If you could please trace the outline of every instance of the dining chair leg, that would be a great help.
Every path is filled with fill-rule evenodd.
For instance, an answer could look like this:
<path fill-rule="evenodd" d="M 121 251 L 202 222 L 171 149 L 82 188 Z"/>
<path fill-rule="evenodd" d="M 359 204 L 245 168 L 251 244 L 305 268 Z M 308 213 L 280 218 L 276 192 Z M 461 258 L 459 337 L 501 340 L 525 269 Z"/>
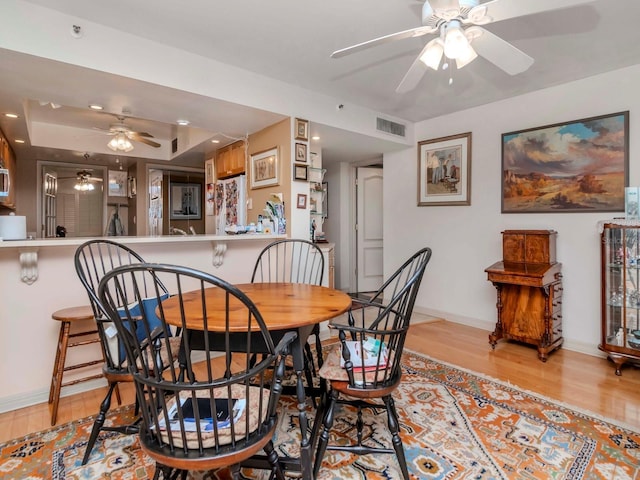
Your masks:
<path fill-rule="evenodd" d="M 241 479 L 240 474 L 240 464 L 234 464 L 228 467 L 231 474 L 231 478 L 234 480 L 239 480 Z"/>
<path fill-rule="evenodd" d="M 264 450 L 266 454 L 268 462 L 269 462 L 272 468 L 272 472 L 269 478 L 274 478 L 278 480 L 286 480 L 280 464 L 278 455 L 275 450 L 272 442 L 270 441 L 265 445 Z"/>
<path fill-rule="evenodd" d="M 328 403 L 322 419 L 322 431 L 319 437 L 317 450 L 313 470 L 313 478 L 316 478 L 322 463 L 324 455 L 326 451 L 330 434 L 330 430 L 333 424 L 334 418 L 334 412 L 339 393 L 332 391 L 329 396 Z"/>
<path fill-rule="evenodd" d="M 409 480 L 408 468 L 401 438 L 399 434 L 399 422 L 394 400 L 391 396 L 387 396 L 383 398 L 383 400 L 386 406 L 388 418 L 388 424 L 389 430 L 392 436 L 392 442 L 396 455 L 404 480 Z"/>
<path fill-rule="evenodd" d="M 319 433 L 322 422 L 328 401 L 328 394 L 326 390 L 323 390 L 319 400 L 318 405 L 316 409 L 310 437 L 310 444 L 311 452 L 315 454 L 318 438 Z"/>
<path fill-rule="evenodd" d="M 92 429 L 82 462 L 82 466 L 86 464 L 89 458 L 99 434 L 106 420 L 106 415 L 109 410 L 111 403 L 111 399 L 114 389 L 117 384 L 115 382 L 110 384 L 107 394 L 101 404 L 99 413 L 93 425 Z"/>

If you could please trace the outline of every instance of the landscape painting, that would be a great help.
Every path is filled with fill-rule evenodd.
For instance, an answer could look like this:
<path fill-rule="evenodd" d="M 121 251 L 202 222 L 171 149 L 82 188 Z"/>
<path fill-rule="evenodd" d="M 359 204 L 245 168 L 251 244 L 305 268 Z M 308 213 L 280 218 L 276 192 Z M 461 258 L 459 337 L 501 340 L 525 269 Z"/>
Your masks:
<path fill-rule="evenodd" d="M 628 123 L 629 111 L 623 112 L 502 134 L 502 213 L 580 212 L 604 212 L 625 211 L 624 195 L 628 180 L 628 156 L 629 146 Z"/>

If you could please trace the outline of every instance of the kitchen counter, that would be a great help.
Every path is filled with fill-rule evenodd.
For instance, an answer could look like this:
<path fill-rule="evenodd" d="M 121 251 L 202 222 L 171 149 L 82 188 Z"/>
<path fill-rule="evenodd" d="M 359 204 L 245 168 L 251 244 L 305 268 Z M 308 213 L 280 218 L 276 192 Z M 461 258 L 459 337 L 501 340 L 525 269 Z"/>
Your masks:
<path fill-rule="evenodd" d="M 229 242 L 264 242 L 286 237 L 285 235 L 263 234 L 247 234 L 234 235 L 180 235 L 158 236 L 116 236 L 104 238 L 127 245 L 156 244 L 180 244 L 198 242 L 211 242 L 214 254 L 212 263 L 215 268 L 222 266 Z M 53 238 L 25 240 L 16 240 L 0 241 L 0 249 L 11 248 L 18 249 L 18 259 L 21 267 L 20 280 L 29 285 L 37 281 L 39 275 L 38 258 L 38 253 L 41 248 L 70 247 L 77 247 L 91 238 L 85 237 Z"/>
<path fill-rule="evenodd" d="M 89 299 L 75 271 L 74 257 L 77 247 L 89 238 L 66 238 L 26 240 L 0 242 L 0 290 L 1 294 L 0 323 L 3 333 L 0 340 L 0 378 L 6 379 L 0 392 L 0 412 L 14 410 L 28 405 L 47 401 L 60 324 L 50 318 L 54 311 L 67 307 L 88 305 Z M 223 236 L 211 235 L 144 237 L 105 237 L 130 246 L 148 262 L 180 265 L 204 271 L 234 284 L 249 282 L 258 254 L 268 243 L 285 235 L 242 234 Z M 75 364 L 100 355 L 99 345 L 95 344 L 71 351 Z M 107 383 L 102 379 L 63 387 L 62 396 L 103 386 Z M 34 256 L 35 272 L 27 272 L 35 280 L 30 283 L 21 279 L 24 267 L 18 260 L 18 256 Z M 69 381 L 91 373 L 85 369 L 67 372 Z M 19 375 L 16 375 L 16 365 L 20 366 Z M 94 369 L 99 373 L 100 367 Z"/>

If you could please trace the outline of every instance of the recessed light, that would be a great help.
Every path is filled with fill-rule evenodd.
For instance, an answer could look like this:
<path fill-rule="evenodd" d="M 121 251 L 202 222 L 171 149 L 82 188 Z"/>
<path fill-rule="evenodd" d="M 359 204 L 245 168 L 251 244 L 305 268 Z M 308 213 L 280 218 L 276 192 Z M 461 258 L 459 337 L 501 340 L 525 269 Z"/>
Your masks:
<path fill-rule="evenodd" d="M 312 136 L 311 139 L 315 141 L 320 140 L 320 137 L 318 136 Z"/>
<path fill-rule="evenodd" d="M 212 142 L 210 143 L 219 144 L 220 142 L 220 140 L 216 139 L 214 139 L 210 141 Z"/>
<path fill-rule="evenodd" d="M 5 113 L 4 115 L 9 118 L 18 118 L 18 115 L 14 113 Z"/>
<path fill-rule="evenodd" d="M 190 125 L 189 124 L 190 122 L 188 120 L 180 119 L 175 122 L 179 125 L 184 126 Z"/>
<path fill-rule="evenodd" d="M 103 106 L 102 106 L 98 104 L 89 104 L 89 107 L 90 109 L 99 111 L 103 110 Z"/>
<path fill-rule="evenodd" d="M 20 139 L 16 139 L 14 140 L 16 144 L 17 143 L 24 144 L 25 142 L 24 140 Z"/>

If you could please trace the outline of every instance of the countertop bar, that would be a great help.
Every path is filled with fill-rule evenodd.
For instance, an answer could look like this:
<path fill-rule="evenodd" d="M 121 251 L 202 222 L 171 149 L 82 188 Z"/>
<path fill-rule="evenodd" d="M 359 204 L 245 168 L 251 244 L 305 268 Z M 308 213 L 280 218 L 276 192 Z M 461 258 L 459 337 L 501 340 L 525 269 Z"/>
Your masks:
<path fill-rule="evenodd" d="M 98 237 L 73 237 L 21 240 L 8 240 L 0 241 L 0 248 L 19 248 L 40 247 L 63 246 L 77 246 L 93 238 L 103 238 L 125 244 L 173 243 L 177 243 L 207 241 L 219 242 L 236 241 L 259 240 L 273 240 L 287 237 L 286 235 L 270 234 L 251 234 L 229 235 L 216 235 L 200 234 L 198 235 L 178 235 L 156 236 L 120 236 Z"/>
<path fill-rule="evenodd" d="M 271 241 L 282 238 L 286 238 L 286 235 L 270 234 L 211 235 L 201 235 L 139 236 L 118 236 L 100 237 L 127 245 L 136 244 L 169 244 L 201 242 L 211 242 L 213 250 L 213 256 L 212 265 L 218 269 L 223 264 L 228 242 Z M 38 258 L 38 249 L 43 248 L 78 246 L 95 237 L 64 237 L 64 238 L 20 240 L 0 241 L 0 248 L 18 248 L 20 267 L 21 267 L 20 280 L 28 285 L 33 284 L 39 277 Z"/>

